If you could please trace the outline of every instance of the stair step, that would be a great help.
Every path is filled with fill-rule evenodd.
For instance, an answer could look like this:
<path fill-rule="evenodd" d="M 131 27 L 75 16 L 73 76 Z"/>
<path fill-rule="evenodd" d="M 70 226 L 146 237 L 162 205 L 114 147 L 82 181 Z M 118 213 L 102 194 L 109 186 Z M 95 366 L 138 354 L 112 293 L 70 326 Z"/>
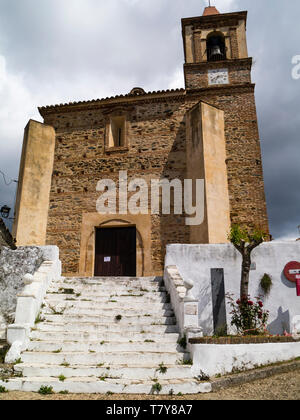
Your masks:
<path fill-rule="evenodd" d="M 167 364 L 175 364 L 189 358 L 188 354 L 175 352 L 162 353 L 148 352 L 139 352 L 135 351 L 129 352 L 92 353 L 74 352 L 62 352 L 57 353 L 51 352 L 31 352 L 27 351 L 21 354 L 21 359 L 23 363 L 41 363 L 47 365 L 55 365 L 65 363 L 72 365 L 96 365 L 104 363 L 107 365 L 118 364 L 126 364 L 130 362 L 136 366 L 141 366 L 150 361 L 156 366 L 162 363 Z"/>
<path fill-rule="evenodd" d="M 62 279 L 58 279 L 57 281 L 53 281 L 52 284 L 66 284 L 70 285 L 75 284 L 90 285 L 88 284 L 95 285 L 111 285 L 115 286 L 122 285 L 133 285 L 131 286 L 140 285 L 158 285 L 163 284 L 163 277 L 103 277 L 83 278 L 77 277 L 73 278 L 71 277 L 69 278 L 67 277 Z"/>
<path fill-rule="evenodd" d="M 101 317 L 107 317 L 114 318 L 122 312 L 123 314 L 124 316 L 133 317 L 146 316 L 156 318 L 158 313 L 164 317 L 174 317 L 174 311 L 169 309 L 168 311 L 163 309 L 159 310 L 148 307 L 147 310 L 143 307 L 143 312 L 141 312 L 141 308 L 130 308 L 122 309 L 121 312 L 119 307 L 111 308 L 104 307 L 90 308 L 79 308 L 75 303 L 67 306 L 61 305 L 52 306 L 48 307 L 43 310 L 43 315 L 52 315 L 58 314 L 72 316 L 83 316 L 90 317 L 88 316 Z"/>
<path fill-rule="evenodd" d="M 105 394 L 109 393 L 120 394 L 150 394 L 154 393 L 153 387 L 156 383 L 153 381 L 135 381 L 111 379 L 101 380 L 97 378 L 71 378 L 67 379 L 63 382 L 56 378 L 37 378 L 34 377 L 30 378 L 23 378 L 11 379 L 8 383 L 0 381 L 0 385 L 11 391 L 36 392 L 43 386 L 52 387 L 55 393 L 67 391 L 70 393 L 80 393 Z M 194 394 L 211 392 L 212 388 L 210 383 L 205 383 L 194 380 L 179 380 L 160 380 L 161 389 L 160 394 L 165 395 L 172 393 L 172 395 L 183 394 Z"/>
<path fill-rule="evenodd" d="M 123 331 L 122 333 L 118 332 L 107 331 L 102 333 L 98 332 L 86 332 L 88 331 L 81 332 L 75 331 L 70 332 L 62 331 L 58 332 L 44 331 L 32 331 L 30 336 L 32 340 L 49 341 L 83 341 L 87 342 L 94 341 L 102 342 L 103 341 L 108 342 L 112 341 L 118 343 L 127 343 L 130 341 L 135 342 L 139 342 L 147 340 L 151 340 L 155 342 L 166 343 L 177 343 L 179 337 L 179 333 L 157 333 L 133 332 Z"/>
<path fill-rule="evenodd" d="M 177 343 L 145 342 L 126 343 L 106 342 L 102 341 L 103 344 L 96 342 L 71 342 L 61 341 L 49 342 L 31 341 L 28 346 L 28 351 L 45 352 L 53 352 L 60 349 L 64 352 L 84 352 L 88 353 L 93 351 L 97 353 L 124 352 L 130 352 L 134 351 L 139 352 L 156 352 L 154 353 L 173 352 L 180 351 L 180 347 Z"/>
<path fill-rule="evenodd" d="M 124 325 L 119 324 L 93 323 L 86 322 L 86 323 L 71 322 L 67 323 L 61 322 L 50 323 L 44 322 L 36 325 L 36 331 L 64 332 L 86 332 L 107 333 L 113 333 L 126 334 L 129 332 L 141 333 L 143 331 L 147 333 L 178 333 L 178 325 L 152 325 L 140 324 L 126 325 L 126 329 L 124 329 Z"/>
<path fill-rule="evenodd" d="M 169 298 L 166 293 L 146 294 L 134 294 L 136 295 L 124 294 L 115 295 L 108 293 L 102 295 L 95 293 L 86 294 L 82 293 L 79 297 L 74 294 L 49 293 L 46 297 L 45 301 L 50 303 L 59 301 L 60 302 L 88 302 L 98 304 L 115 303 L 109 301 L 117 301 L 117 303 L 121 305 L 132 304 L 144 305 L 145 304 L 161 304 L 170 303 Z"/>
<path fill-rule="evenodd" d="M 39 364 L 27 364 L 23 363 L 15 366 L 15 371 L 23 374 L 23 377 L 55 377 L 57 378 L 62 375 L 67 378 L 74 377 L 91 377 L 102 378 L 107 376 L 111 378 L 113 377 L 122 379 L 145 380 L 149 380 L 149 378 L 161 378 L 165 380 L 176 379 L 190 379 L 191 375 L 191 366 L 186 366 L 182 365 L 178 366 L 170 365 L 162 365 L 166 370 L 161 371 L 159 366 L 151 366 L 129 367 L 120 365 L 96 367 L 97 366 L 67 366 L 57 365 L 47 366 Z"/>
<path fill-rule="evenodd" d="M 107 310 L 119 308 L 130 309 L 136 310 L 140 305 L 136 305 L 136 300 L 131 299 L 127 302 L 119 298 L 114 297 L 102 300 L 78 298 L 73 300 L 66 300 L 64 296 L 60 298 L 54 297 L 56 296 L 51 294 L 52 298 L 47 297 L 45 300 L 47 306 L 58 308 L 70 308 L 75 307 L 79 309 L 100 309 Z M 156 312 L 166 310 L 173 310 L 171 303 L 164 303 L 159 300 L 150 302 L 146 300 L 143 303 L 143 309 L 152 310 L 152 312 Z"/>
<path fill-rule="evenodd" d="M 122 319 L 116 320 L 114 316 L 103 316 L 81 315 L 65 315 L 45 315 L 44 318 L 46 322 L 53 322 L 74 323 L 98 323 L 100 322 L 109 325 L 113 324 L 113 325 L 117 324 L 125 326 L 126 324 L 145 325 L 176 325 L 176 317 L 154 316 L 147 316 L 143 315 L 137 316 L 122 315 Z"/>

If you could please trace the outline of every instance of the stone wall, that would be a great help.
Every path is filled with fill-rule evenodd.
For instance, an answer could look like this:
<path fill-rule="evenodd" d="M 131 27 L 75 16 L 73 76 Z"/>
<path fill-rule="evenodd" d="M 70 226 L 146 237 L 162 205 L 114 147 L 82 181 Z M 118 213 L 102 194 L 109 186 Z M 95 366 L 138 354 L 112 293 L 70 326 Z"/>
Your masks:
<path fill-rule="evenodd" d="M 47 244 L 59 246 L 65 275 L 73 275 L 79 273 L 80 248 L 82 216 L 86 213 L 94 213 L 99 195 L 96 191 L 97 182 L 102 179 L 109 178 L 117 181 L 119 170 L 127 170 L 129 178 L 138 176 L 143 178 L 160 177 L 183 179 L 186 175 L 186 113 L 202 100 L 224 111 L 226 148 L 231 221 L 241 223 L 251 227 L 258 224 L 268 233 L 268 224 L 265 200 L 262 165 L 253 85 L 249 85 L 226 86 L 204 89 L 198 91 L 141 95 L 136 98 L 120 98 L 55 107 L 43 108 L 41 112 L 45 119 L 45 123 L 54 127 L 56 131 L 56 143 L 47 232 Z M 166 245 L 173 243 L 189 243 L 190 231 L 186 226 L 184 216 L 151 216 L 151 250 L 153 274 L 162 273 Z M 106 115 L 119 107 L 126 111 L 128 116 L 128 149 L 111 152 L 105 151 L 105 135 Z"/>
<path fill-rule="evenodd" d="M 21 247 L 16 250 L 11 250 L 7 248 L 2 248 L 0 255 L 0 339 L 4 338 L 7 325 L 13 323 L 14 321 L 17 299 L 17 294 L 24 288 L 23 277 L 26 274 L 33 274 L 39 267 L 45 259 L 44 254 L 41 248 L 33 247 Z"/>

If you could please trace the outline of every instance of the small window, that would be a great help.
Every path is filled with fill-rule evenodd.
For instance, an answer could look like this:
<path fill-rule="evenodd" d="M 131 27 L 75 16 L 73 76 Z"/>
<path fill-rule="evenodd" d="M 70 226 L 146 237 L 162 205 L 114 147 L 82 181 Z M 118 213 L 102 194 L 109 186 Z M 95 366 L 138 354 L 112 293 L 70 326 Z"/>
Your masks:
<path fill-rule="evenodd" d="M 125 117 L 123 116 L 119 116 L 115 117 L 112 117 L 110 121 L 109 139 L 109 143 L 108 146 L 111 147 L 122 147 L 126 145 L 125 136 Z"/>

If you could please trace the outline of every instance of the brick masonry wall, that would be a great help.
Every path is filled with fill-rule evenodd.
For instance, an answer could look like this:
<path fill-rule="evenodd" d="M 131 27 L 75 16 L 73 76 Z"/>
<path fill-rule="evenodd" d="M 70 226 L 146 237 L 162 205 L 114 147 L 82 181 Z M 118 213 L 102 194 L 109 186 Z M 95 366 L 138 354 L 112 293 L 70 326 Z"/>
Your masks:
<path fill-rule="evenodd" d="M 123 101 L 122 106 L 128 106 L 129 136 L 129 150 L 107 154 L 104 149 L 105 139 L 105 119 L 108 105 L 94 105 L 69 106 L 54 109 L 44 113 L 45 123 L 55 127 L 57 135 L 54 168 L 50 200 L 47 236 L 47 244 L 54 244 L 60 247 L 64 273 L 73 274 L 78 273 L 80 249 L 80 234 L 82 213 L 96 213 L 96 201 L 99 195 L 96 191 L 97 182 L 101 179 L 109 178 L 117 181 L 119 170 L 127 170 L 129 177 L 160 177 L 184 179 L 186 171 L 185 132 L 185 113 L 201 100 L 216 106 L 225 111 L 225 125 L 228 175 L 232 221 L 242 223 L 248 226 L 261 225 L 264 229 L 268 230 L 259 139 L 253 85 L 241 88 L 230 86 L 226 87 L 205 89 L 171 97 L 163 93 L 159 99 L 152 99 L 150 94 L 133 102 Z M 169 243 L 189 243 L 189 229 L 185 225 L 183 216 L 171 216 L 152 216 L 151 250 L 153 271 L 157 272 L 163 269 L 165 246 Z"/>

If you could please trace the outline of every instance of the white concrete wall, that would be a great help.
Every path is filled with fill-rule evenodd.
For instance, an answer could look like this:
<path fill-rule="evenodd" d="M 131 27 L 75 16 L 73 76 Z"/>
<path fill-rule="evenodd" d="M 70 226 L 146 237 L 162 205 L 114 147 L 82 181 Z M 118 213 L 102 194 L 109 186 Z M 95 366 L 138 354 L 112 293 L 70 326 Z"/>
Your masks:
<path fill-rule="evenodd" d="M 279 362 L 291 360 L 300 356 L 300 342 L 294 343 L 270 343 L 262 344 L 220 345 L 198 344 L 192 345 L 193 366 L 192 371 L 195 376 L 199 375 L 200 371 L 211 377 L 220 374 L 230 373 L 235 370 L 242 371 L 252 369 L 257 367 Z"/>
<path fill-rule="evenodd" d="M 165 266 L 176 265 L 182 277 L 192 280 L 195 284 L 192 294 L 199 299 L 199 324 L 203 329 L 204 334 L 213 335 L 212 295 L 211 290 L 211 269 L 218 268 L 224 268 L 225 288 L 225 293 L 233 293 L 239 298 L 241 270 L 241 256 L 231 244 L 204 245 L 175 245 L 168 245 Z M 256 265 L 256 270 L 251 271 L 249 292 L 252 298 L 263 293 L 259 286 L 262 276 L 266 273 L 272 277 L 273 286 L 269 296 L 263 299 L 266 309 L 270 311 L 268 330 L 273 334 L 283 334 L 284 330 L 291 332 L 293 316 L 300 315 L 300 298 L 296 294 L 296 286 L 285 278 L 283 270 L 288 261 L 300 261 L 300 242 L 275 242 L 264 243 L 253 251 L 252 260 Z M 230 308 L 227 304 L 227 322 L 230 326 Z"/>

